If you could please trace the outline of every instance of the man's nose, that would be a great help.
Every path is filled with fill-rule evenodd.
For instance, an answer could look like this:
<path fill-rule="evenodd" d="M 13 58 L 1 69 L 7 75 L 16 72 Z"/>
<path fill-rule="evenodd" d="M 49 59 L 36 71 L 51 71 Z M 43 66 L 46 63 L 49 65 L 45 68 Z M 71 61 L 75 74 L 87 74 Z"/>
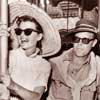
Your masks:
<path fill-rule="evenodd" d="M 82 42 L 82 39 L 80 39 L 78 44 L 80 45 L 84 44 Z"/>

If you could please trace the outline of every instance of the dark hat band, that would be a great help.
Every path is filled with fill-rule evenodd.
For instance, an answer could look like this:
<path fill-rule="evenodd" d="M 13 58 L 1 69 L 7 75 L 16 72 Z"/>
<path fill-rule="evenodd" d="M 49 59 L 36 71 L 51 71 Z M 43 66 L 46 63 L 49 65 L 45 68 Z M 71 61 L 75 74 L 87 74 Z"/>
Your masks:
<path fill-rule="evenodd" d="M 85 31 L 83 30 L 88 31 L 95 33 L 97 33 L 98 32 L 96 27 L 91 26 L 91 25 L 82 24 L 78 26 L 77 25 L 75 29 L 77 30 L 81 30 L 82 32 L 82 30 Z"/>

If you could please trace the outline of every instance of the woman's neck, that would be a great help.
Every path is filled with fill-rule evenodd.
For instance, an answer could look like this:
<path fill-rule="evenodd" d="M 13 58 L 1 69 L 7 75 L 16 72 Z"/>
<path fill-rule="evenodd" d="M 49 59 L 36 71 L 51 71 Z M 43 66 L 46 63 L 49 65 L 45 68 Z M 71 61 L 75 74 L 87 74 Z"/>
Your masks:
<path fill-rule="evenodd" d="M 35 53 L 36 52 L 36 48 L 30 48 L 28 49 L 24 49 L 26 55 L 29 56 Z"/>

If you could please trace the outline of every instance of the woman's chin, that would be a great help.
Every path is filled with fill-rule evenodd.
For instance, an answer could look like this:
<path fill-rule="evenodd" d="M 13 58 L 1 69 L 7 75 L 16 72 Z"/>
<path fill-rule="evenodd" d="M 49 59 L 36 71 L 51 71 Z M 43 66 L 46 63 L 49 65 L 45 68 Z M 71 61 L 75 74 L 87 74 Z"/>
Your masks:
<path fill-rule="evenodd" d="M 21 44 L 21 48 L 24 50 L 28 49 L 28 46 L 22 45 Z"/>

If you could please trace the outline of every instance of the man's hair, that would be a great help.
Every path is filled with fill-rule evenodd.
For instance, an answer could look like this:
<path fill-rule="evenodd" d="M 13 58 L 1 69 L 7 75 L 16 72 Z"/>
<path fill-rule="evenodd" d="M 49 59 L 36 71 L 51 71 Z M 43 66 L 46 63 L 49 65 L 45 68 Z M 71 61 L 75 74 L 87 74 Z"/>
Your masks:
<path fill-rule="evenodd" d="M 43 33 L 43 30 L 41 26 L 36 20 L 37 19 L 32 18 L 34 17 L 26 16 L 22 16 L 17 18 L 19 19 L 15 22 L 19 25 L 17 26 L 19 26 L 21 22 L 29 21 L 35 23 L 36 27 L 37 32 L 38 30 L 38 35 L 39 33 Z"/>

